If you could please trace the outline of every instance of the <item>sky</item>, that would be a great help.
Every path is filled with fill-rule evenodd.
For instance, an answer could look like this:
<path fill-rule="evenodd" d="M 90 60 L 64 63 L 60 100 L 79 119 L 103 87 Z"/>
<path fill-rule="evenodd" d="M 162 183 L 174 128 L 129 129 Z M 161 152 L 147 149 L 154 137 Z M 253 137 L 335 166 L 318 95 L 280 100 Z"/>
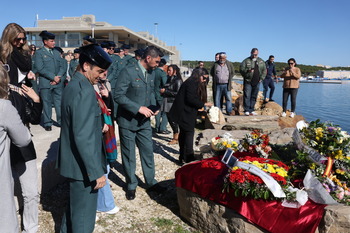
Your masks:
<path fill-rule="evenodd" d="M 92 14 L 96 16 L 96 21 L 104 21 L 116 26 L 124 26 L 134 31 L 146 31 L 156 35 L 168 45 L 176 45 L 181 52 L 181 60 L 195 60 L 212 61 L 216 52 L 226 52 L 230 61 L 240 62 L 250 55 L 250 50 L 254 47 L 259 48 L 259 56 L 265 60 L 270 55 L 274 55 L 277 62 L 285 62 L 292 57 L 296 59 L 297 63 L 309 65 L 350 66 L 350 0 L 295 0 L 291 1 L 281 0 L 225 0 L 217 1 L 207 0 L 145 1 L 125 1 L 113 0 L 96 1 L 87 0 L 83 1 L 73 0 L 48 1 L 36 0 L 28 1 L 18 0 L 11 4 L 2 4 L 0 18 L 0 31 L 10 22 L 15 22 L 24 27 L 33 27 L 35 22 L 36 14 L 42 19 L 55 20 L 87 14 Z M 156 30 L 155 23 L 159 24 Z"/>

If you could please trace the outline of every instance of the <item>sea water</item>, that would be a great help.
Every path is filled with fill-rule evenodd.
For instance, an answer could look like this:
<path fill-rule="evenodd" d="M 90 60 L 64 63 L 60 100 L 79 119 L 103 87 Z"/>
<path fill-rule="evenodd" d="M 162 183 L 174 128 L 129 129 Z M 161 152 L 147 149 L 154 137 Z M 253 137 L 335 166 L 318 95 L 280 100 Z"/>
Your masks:
<path fill-rule="evenodd" d="M 300 87 L 297 95 L 296 110 L 296 114 L 303 115 L 306 119 L 308 121 L 319 119 L 323 121 L 330 121 L 339 126 L 350 133 L 350 82 L 345 82 L 342 84 L 333 84 L 311 83 L 300 83 Z M 282 105 L 282 100 L 283 82 L 275 84 L 275 90 L 273 98 L 278 104 Z M 291 109 L 290 97 L 288 101 L 287 109 Z M 261 92 L 263 87 L 261 82 L 260 87 Z M 269 97 L 269 91 L 267 95 Z"/>

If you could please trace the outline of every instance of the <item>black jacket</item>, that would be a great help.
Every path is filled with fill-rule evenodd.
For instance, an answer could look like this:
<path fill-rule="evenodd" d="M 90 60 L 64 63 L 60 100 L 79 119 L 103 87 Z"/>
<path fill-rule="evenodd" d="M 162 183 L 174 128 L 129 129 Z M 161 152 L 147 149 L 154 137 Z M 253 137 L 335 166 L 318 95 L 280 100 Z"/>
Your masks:
<path fill-rule="evenodd" d="M 199 83 L 195 79 L 189 78 L 182 84 L 180 89 L 176 96 L 175 100 L 169 113 L 173 122 L 178 123 L 180 127 L 187 129 L 189 131 L 193 131 L 195 126 L 197 114 L 198 109 L 204 107 L 204 103 L 202 102 L 198 93 L 198 87 Z"/>
<path fill-rule="evenodd" d="M 41 119 L 42 105 L 41 103 L 35 103 L 30 99 L 26 97 L 22 96 L 16 91 L 10 91 L 9 99 L 18 112 L 24 125 L 29 126 L 29 123 L 34 124 L 39 124 Z M 30 72 L 32 64 L 30 55 L 24 56 L 15 46 L 11 55 L 8 59 L 8 63 L 10 67 L 10 71 L 9 73 L 10 79 L 10 83 L 16 86 L 20 86 L 22 84 L 18 82 L 18 69 L 23 72 Z M 21 161 L 28 161 L 36 159 L 36 154 L 33 142 L 30 142 L 28 146 L 24 147 L 18 147 L 11 143 L 10 153 L 11 157 L 11 163 L 13 164 L 17 163 Z"/>
<path fill-rule="evenodd" d="M 176 76 L 172 76 L 167 78 L 167 81 L 164 87 L 165 89 L 165 91 L 162 95 L 163 98 L 167 98 L 167 102 L 169 103 L 173 103 L 178 92 L 183 82 L 182 79 Z"/>

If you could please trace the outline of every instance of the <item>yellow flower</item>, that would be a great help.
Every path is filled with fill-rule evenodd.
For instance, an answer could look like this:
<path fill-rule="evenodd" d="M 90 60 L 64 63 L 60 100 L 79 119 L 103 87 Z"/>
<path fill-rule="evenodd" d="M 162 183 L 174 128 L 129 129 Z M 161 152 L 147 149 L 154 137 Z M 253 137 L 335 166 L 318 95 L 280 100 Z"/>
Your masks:
<path fill-rule="evenodd" d="M 226 146 L 227 144 L 227 142 L 225 141 L 221 143 L 224 145 L 222 146 Z"/>
<path fill-rule="evenodd" d="M 238 169 L 240 168 L 236 166 L 232 168 L 233 171 Z"/>
<path fill-rule="evenodd" d="M 283 177 L 287 177 L 288 174 L 287 174 L 286 170 L 282 168 L 278 168 L 277 170 L 276 168 L 276 173 L 281 176 Z"/>
<path fill-rule="evenodd" d="M 229 144 L 226 145 L 227 148 L 231 148 L 231 145 Z"/>
<path fill-rule="evenodd" d="M 315 170 L 316 167 L 315 163 L 312 163 L 309 167 L 310 169 Z"/>
<path fill-rule="evenodd" d="M 237 147 L 238 145 L 238 143 L 234 141 L 232 142 L 232 146 Z"/>
<path fill-rule="evenodd" d="M 335 151 L 335 159 L 343 159 L 344 158 L 342 150 L 339 150 Z"/>

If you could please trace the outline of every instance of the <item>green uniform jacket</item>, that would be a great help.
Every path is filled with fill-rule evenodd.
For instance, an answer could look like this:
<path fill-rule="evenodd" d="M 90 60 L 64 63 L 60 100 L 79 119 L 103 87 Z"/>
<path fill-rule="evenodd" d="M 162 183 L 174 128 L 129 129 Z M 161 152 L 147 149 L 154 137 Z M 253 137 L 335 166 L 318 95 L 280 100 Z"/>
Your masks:
<path fill-rule="evenodd" d="M 250 83 L 252 79 L 253 75 L 253 72 L 250 72 L 251 69 L 255 67 L 255 65 L 251 57 L 249 57 L 244 60 L 243 61 L 240 66 L 240 72 L 245 82 Z M 267 72 L 266 66 L 264 60 L 258 57 L 257 59 L 259 70 L 260 79 L 259 80 L 261 81 L 265 79 Z"/>
<path fill-rule="evenodd" d="M 69 68 L 69 76 L 72 78 L 73 77 L 77 67 L 79 64 L 79 59 L 73 59 L 70 61 Z"/>
<path fill-rule="evenodd" d="M 62 64 L 62 59 L 59 52 L 57 50 L 53 49 L 53 54 L 51 54 L 44 48 L 39 48 L 41 49 L 37 50 L 35 54 L 33 59 L 34 59 L 35 70 L 39 73 L 39 87 L 42 88 L 51 88 L 52 86 L 49 82 L 53 81 L 55 76 L 61 76 L 61 78 L 67 72 L 64 68 L 64 64 Z"/>
<path fill-rule="evenodd" d="M 226 64 L 228 68 L 229 72 L 228 89 L 228 90 L 232 90 L 232 78 L 233 78 L 235 74 L 235 70 L 233 64 L 231 62 L 227 61 L 226 60 Z M 217 62 L 215 62 L 210 71 L 210 75 L 212 76 L 213 85 L 213 89 L 216 90 L 216 88 L 217 78 L 215 72 L 218 65 L 219 67 L 219 63 Z"/>
<path fill-rule="evenodd" d="M 144 116 L 138 113 L 141 106 L 146 106 L 155 105 L 156 103 L 154 95 L 154 72 L 149 71 L 146 80 L 137 62 L 136 64 L 130 64 L 123 69 L 120 73 L 118 77 L 118 82 L 115 88 L 114 95 L 114 100 L 118 105 L 117 118 L 117 122 L 119 127 L 131 130 L 138 130 L 138 129 L 150 127 L 150 122 L 149 118 L 144 121 Z"/>
<path fill-rule="evenodd" d="M 63 68 L 65 71 L 63 75 L 61 76 L 61 80 L 59 84 L 57 85 L 52 86 L 54 87 L 59 87 L 63 88 L 64 87 L 64 83 L 67 78 L 68 63 L 66 59 L 65 58 L 61 58 Z"/>
<path fill-rule="evenodd" d="M 62 116 L 60 142 L 57 164 L 61 175 L 65 177 L 77 180 L 93 181 L 103 176 L 106 172 L 106 156 L 103 144 L 101 110 L 97 102 L 94 89 L 86 77 L 79 72 L 76 72 L 73 79 L 64 90 L 62 98 Z"/>
<path fill-rule="evenodd" d="M 155 79 L 154 83 L 155 89 L 154 87 L 155 97 L 157 101 L 162 101 L 163 99 L 163 98 L 160 93 L 160 89 L 163 88 L 167 81 L 167 76 L 164 70 L 158 67 L 154 70 L 155 75 Z"/>

